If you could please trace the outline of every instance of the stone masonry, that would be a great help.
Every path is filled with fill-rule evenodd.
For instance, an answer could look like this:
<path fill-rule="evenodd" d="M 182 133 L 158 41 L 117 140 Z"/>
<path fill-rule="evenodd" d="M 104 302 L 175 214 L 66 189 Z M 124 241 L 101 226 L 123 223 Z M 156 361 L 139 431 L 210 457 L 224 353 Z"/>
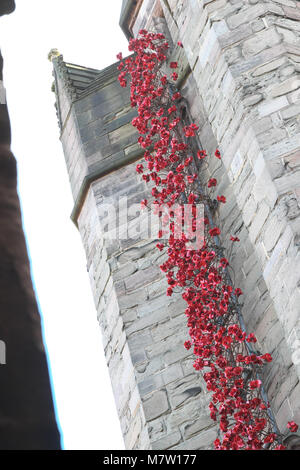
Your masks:
<path fill-rule="evenodd" d="M 248 330 L 257 334 L 259 351 L 272 353 L 273 361 L 265 369 L 264 384 L 280 430 L 285 433 L 287 420 L 300 421 L 300 145 L 300 2 L 289 0 L 262 1 L 252 0 L 155 0 L 133 1 L 123 1 L 120 24 L 127 37 L 135 36 L 141 28 L 161 30 L 176 45 L 180 39 L 184 49 L 174 47 L 172 58 L 180 63 L 178 85 L 188 104 L 188 112 L 199 127 L 198 136 L 203 148 L 212 153 L 218 146 L 223 154 L 221 163 L 212 158 L 204 180 L 212 176 L 218 179 L 218 193 L 226 195 L 227 203 L 216 211 L 215 217 L 223 233 L 238 236 L 241 242 L 228 250 L 234 283 L 243 290 L 243 314 Z M 218 432 L 208 413 L 209 394 L 201 377 L 192 367 L 193 357 L 182 346 L 188 335 L 184 311 L 185 303 L 180 296 L 165 297 L 166 282 L 159 268 L 163 256 L 155 247 L 156 241 L 145 239 L 108 240 L 104 235 L 106 204 L 112 204 L 121 215 L 120 198 L 127 196 L 129 205 L 148 197 L 147 188 L 135 171 L 135 164 L 143 157 L 131 121 L 135 113 L 129 102 L 129 90 L 119 88 L 117 64 L 98 71 L 66 63 L 58 53 L 53 59 L 57 107 L 62 142 L 74 198 L 73 220 L 81 233 L 106 356 L 126 449 L 211 449 Z"/>

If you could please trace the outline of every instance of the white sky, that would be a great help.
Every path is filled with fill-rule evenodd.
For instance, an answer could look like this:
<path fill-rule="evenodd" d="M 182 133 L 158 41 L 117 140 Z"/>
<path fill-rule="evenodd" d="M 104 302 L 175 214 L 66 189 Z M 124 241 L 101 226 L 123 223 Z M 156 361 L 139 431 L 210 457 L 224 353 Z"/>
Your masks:
<path fill-rule="evenodd" d="M 22 207 L 24 225 L 31 261 L 32 272 L 44 326 L 44 333 L 54 390 L 58 418 L 65 449 L 124 449 L 123 441 L 101 342 L 101 334 L 97 322 L 80 236 L 70 219 L 73 203 L 61 145 L 54 105 L 54 94 L 50 91 L 52 80 L 52 66 L 46 57 L 51 48 L 57 48 L 68 62 L 90 67 L 101 69 L 116 61 L 116 54 L 120 51 L 128 55 L 127 42 L 118 24 L 122 0 L 17 0 L 15 13 L 0 19 L 0 44 L 5 63 L 4 76 L 13 134 L 12 148 L 18 162 L 19 191 Z"/>

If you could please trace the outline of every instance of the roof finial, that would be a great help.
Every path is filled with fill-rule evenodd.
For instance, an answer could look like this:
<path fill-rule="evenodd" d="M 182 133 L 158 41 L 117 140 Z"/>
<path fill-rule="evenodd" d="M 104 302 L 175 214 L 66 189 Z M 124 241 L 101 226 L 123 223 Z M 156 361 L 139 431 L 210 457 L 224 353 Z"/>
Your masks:
<path fill-rule="evenodd" d="M 54 58 L 61 56 L 63 55 L 57 50 L 59 49 L 54 48 L 53 49 L 52 48 L 48 54 L 48 59 L 51 63 L 52 62 Z"/>

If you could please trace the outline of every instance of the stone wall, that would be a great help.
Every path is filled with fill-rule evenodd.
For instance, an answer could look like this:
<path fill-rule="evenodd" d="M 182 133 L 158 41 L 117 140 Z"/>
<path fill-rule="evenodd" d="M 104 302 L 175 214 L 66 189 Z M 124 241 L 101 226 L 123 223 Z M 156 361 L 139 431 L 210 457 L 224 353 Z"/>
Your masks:
<path fill-rule="evenodd" d="M 261 351 L 272 353 L 274 360 L 265 372 L 265 384 L 280 428 L 284 433 L 287 420 L 300 418 L 299 395 L 300 390 L 299 381 L 300 258 L 299 249 L 300 209 L 299 201 L 300 179 L 299 167 L 300 163 L 300 74 L 300 2 L 283 0 L 269 2 L 253 0 L 182 1 L 160 0 L 167 33 L 171 35 L 174 44 L 181 40 L 189 67 L 182 69 L 180 87 L 189 104 L 194 121 L 199 125 L 199 138 L 204 148 L 211 152 L 218 146 L 222 153 L 222 166 L 212 161 L 207 175 L 203 175 L 205 181 L 208 175 L 218 178 L 218 191 L 226 196 L 228 202 L 215 215 L 225 234 L 238 235 L 241 241 L 230 256 L 236 284 L 245 292 L 243 314 L 249 330 L 256 333 Z M 147 6 L 153 11 L 158 2 L 145 0 L 132 31 L 136 35 L 140 27 L 153 30 L 157 21 L 147 14 Z"/>
<path fill-rule="evenodd" d="M 119 87 L 115 64 L 102 72 L 94 83 L 78 97 L 66 79 L 67 66 L 61 56 L 53 60 L 56 79 L 57 103 L 63 99 L 64 114 L 59 111 L 61 130 L 61 137 L 75 203 L 72 217 L 81 234 L 87 258 L 87 269 L 90 278 L 108 366 L 126 448 L 130 449 L 205 448 L 218 436 L 208 413 L 209 397 L 199 373 L 194 372 L 191 353 L 182 346 L 188 335 L 184 311 L 185 303 L 178 295 L 171 298 L 166 297 L 166 282 L 159 268 L 162 261 L 160 253 L 155 246 L 157 241 L 148 238 L 112 240 L 105 236 L 106 232 L 104 206 L 112 204 L 119 216 L 119 200 L 126 195 L 128 207 L 146 197 L 150 199 L 149 190 L 135 171 L 136 161 L 141 159 L 141 150 L 137 144 L 137 134 L 130 122 L 137 111 L 132 111 L 129 101 L 129 90 Z"/>
<path fill-rule="evenodd" d="M 299 389 L 300 325 L 299 205 L 300 189 L 299 169 L 300 141 L 299 115 L 300 103 L 299 53 L 300 49 L 299 2 L 284 0 L 265 2 L 249 1 L 143 0 L 132 29 L 134 35 L 143 27 L 162 31 L 176 43 L 182 41 L 184 49 L 174 47 L 173 56 L 180 61 L 180 75 L 178 85 L 186 99 L 193 119 L 199 127 L 199 138 L 203 147 L 212 153 L 218 146 L 222 153 L 222 163 L 213 158 L 203 180 L 212 175 L 218 179 L 218 192 L 226 196 L 227 204 L 218 209 L 215 217 L 226 236 L 223 241 L 228 250 L 229 235 L 237 235 L 242 242 L 235 245 L 230 257 L 234 283 L 244 291 L 243 313 L 248 329 L 257 335 L 261 352 L 271 352 L 274 360 L 264 371 L 265 386 L 280 429 L 285 433 L 287 420 L 300 421 Z M 218 432 L 208 414 L 209 397 L 200 374 L 194 372 L 192 365 L 193 359 L 182 345 L 187 336 L 184 311 L 185 305 L 180 297 L 166 297 L 164 279 L 158 267 L 162 260 L 153 240 L 108 240 L 105 236 L 104 204 L 112 204 L 118 212 L 119 197 L 127 196 L 129 204 L 150 196 L 135 171 L 135 162 L 142 157 L 136 142 L 137 136 L 130 122 L 134 114 L 129 104 L 128 90 L 119 88 L 115 64 L 101 72 L 98 79 L 79 96 L 70 94 L 70 86 L 56 59 L 54 63 L 58 101 L 62 95 L 67 104 L 61 124 L 62 138 L 75 204 L 72 216 L 81 233 L 87 257 L 87 266 L 103 336 L 103 342 L 126 447 L 140 449 L 209 449 Z"/>

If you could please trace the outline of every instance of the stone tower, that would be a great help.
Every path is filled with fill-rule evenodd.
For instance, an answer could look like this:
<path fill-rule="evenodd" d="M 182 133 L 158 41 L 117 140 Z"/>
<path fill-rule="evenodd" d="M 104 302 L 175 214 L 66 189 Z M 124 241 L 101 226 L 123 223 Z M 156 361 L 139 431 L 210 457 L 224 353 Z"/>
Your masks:
<path fill-rule="evenodd" d="M 199 128 L 198 135 L 203 148 L 212 153 L 218 146 L 222 153 L 222 165 L 211 162 L 207 173 L 218 179 L 228 203 L 217 211 L 216 218 L 223 232 L 238 235 L 241 241 L 231 254 L 235 283 L 244 291 L 243 314 L 248 329 L 257 335 L 260 351 L 272 353 L 273 362 L 265 368 L 264 383 L 279 429 L 285 433 L 287 420 L 300 421 L 300 205 L 300 2 L 292 0 L 259 1 L 254 0 L 123 0 L 120 25 L 128 38 L 137 35 L 141 28 L 163 32 L 175 44 L 181 40 L 183 49 L 174 48 L 174 58 L 180 65 L 178 87 L 188 103 L 188 111 Z M 147 197 L 147 188 L 135 171 L 136 162 L 142 158 L 142 150 L 137 144 L 137 133 L 130 123 L 136 112 L 129 106 L 129 90 L 119 87 L 117 64 L 100 71 L 64 62 L 62 55 L 53 58 L 57 107 L 62 143 L 74 199 L 72 219 L 80 231 L 86 254 L 87 264 L 114 394 L 127 449 L 210 449 L 218 432 L 208 413 L 209 396 L 202 378 L 192 367 L 193 358 L 182 344 L 188 338 L 184 302 L 180 296 L 165 297 L 166 281 L 159 268 L 160 256 L 153 240 L 133 239 L 108 240 L 103 233 L 105 220 L 104 209 L 108 203 L 113 205 L 120 214 L 119 199 L 127 195 L 128 205 Z"/>

